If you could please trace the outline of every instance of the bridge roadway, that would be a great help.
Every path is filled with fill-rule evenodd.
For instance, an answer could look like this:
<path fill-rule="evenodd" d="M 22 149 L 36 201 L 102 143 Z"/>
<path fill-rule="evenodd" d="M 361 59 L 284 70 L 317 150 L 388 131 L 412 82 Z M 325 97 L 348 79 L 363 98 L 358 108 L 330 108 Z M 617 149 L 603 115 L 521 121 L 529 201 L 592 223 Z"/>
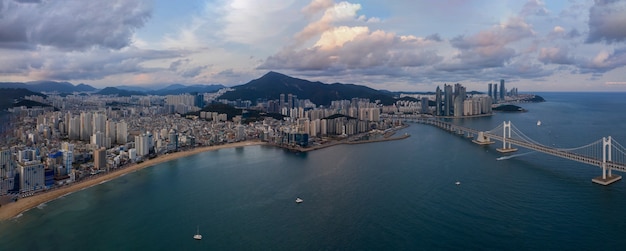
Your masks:
<path fill-rule="evenodd" d="M 505 142 L 528 149 L 567 159 L 583 163 L 597 166 L 601 168 L 603 163 L 601 159 L 592 158 L 586 156 L 557 149 L 541 145 L 538 145 L 515 139 L 507 138 Z M 480 131 L 473 129 L 430 118 L 413 118 L 407 120 L 419 123 L 431 125 L 447 131 L 474 137 L 476 137 Z M 626 165 L 616 162 L 606 161 L 607 167 L 608 168 L 626 173 Z M 502 142 L 504 137 L 486 132 L 483 132 L 483 135 L 488 138 L 497 140 Z"/>

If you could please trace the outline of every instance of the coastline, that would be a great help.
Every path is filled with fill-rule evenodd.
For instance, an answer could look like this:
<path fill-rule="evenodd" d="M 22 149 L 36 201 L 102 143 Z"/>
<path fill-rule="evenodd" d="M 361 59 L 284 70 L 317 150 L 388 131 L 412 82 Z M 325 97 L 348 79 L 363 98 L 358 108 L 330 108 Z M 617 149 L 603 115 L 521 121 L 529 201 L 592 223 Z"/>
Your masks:
<path fill-rule="evenodd" d="M 212 151 L 222 149 L 266 144 L 265 142 L 257 141 L 245 141 L 221 145 L 200 147 L 187 151 L 177 152 L 159 156 L 131 166 L 122 169 L 118 169 L 92 179 L 83 181 L 46 192 L 40 193 L 33 196 L 19 199 L 18 201 L 0 206 L 0 221 L 8 220 L 15 217 L 24 212 L 44 203 L 54 200 L 71 193 L 90 187 L 103 183 L 129 173 L 162 163 L 208 151 Z"/>

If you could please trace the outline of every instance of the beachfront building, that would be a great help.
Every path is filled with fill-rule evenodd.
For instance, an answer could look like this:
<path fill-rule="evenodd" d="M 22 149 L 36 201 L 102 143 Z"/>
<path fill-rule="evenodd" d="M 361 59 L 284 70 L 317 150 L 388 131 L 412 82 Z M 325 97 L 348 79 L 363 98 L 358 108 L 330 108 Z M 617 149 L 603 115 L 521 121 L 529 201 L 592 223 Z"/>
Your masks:
<path fill-rule="evenodd" d="M 69 143 L 67 142 L 63 142 L 61 151 L 63 154 L 63 166 L 65 167 L 66 173 L 64 173 L 68 175 L 71 174 L 73 161 L 74 161 L 74 153 L 73 155 L 74 148 L 74 144 Z"/>
<path fill-rule="evenodd" d="M 18 163 L 18 170 L 19 178 L 20 192 L 30 192 L 40 190 L 45 187 L 45 174 L 44 165 L 39 161 L 29 161 Z"/>
<path fill-rule="evenodd" d="M 16 166 L 11 152 L 8 148 L 0 151 L 0 195 L 3 195 L 14 189 L 14 175 Z"/>
<path fill-rule="evenodd" d="M 106 149 L 104 148 L 100 148 L 95 150 L 94 151 L 94 169 L 99 170 L 105 170 L 107 166 L 106 167 L 107 162 L 106 155 Z"/>

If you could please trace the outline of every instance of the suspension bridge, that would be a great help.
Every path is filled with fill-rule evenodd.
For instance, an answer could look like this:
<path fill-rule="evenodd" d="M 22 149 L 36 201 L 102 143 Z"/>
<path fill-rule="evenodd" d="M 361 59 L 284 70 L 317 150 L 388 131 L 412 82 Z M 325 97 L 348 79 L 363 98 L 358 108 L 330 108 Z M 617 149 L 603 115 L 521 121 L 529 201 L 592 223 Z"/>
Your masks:
<path fill-rule="evenodd" d="M 457 125 L 432 118 L 416 118 L 410 120 L 415 122 L 434 126 L 447 131 L 463 135 L 469 138 L 473 138 L 472 142 L 481 145 L 487 145 L 497 143 L 491 139 L 502 142 L 502 147 L 495 149 L 502 153 L 508 153 L 518 151 L 513 146 L 520 147 L 551 155 L 562 158 L 600 167 L 602 170 L 602 175 L 591 180 L 594 182 L 603 185 L 608 185 L 621 179 L 621 176 L 613 174 L 612 170 L 626 172 L 626 149 L 610 136 L 598 140 L 589 144 L 583 146 L 572 148 L 555 148 L 540 143 L 527 136 L 510 122 L 505 121 L 497 127 L 488 131 L 481 131 Z"/>

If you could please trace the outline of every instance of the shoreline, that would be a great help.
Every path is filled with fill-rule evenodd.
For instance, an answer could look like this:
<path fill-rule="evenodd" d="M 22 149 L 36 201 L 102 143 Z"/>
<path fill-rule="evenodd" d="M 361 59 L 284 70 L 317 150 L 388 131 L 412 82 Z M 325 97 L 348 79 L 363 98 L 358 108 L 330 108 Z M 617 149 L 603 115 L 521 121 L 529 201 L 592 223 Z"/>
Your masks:
<path fill-rule="evenodd" d="M 411 135 L 407 134 L 395 137 L 392 137 L 397 131 L 408 127 L 410 125 L 403 125 L 394 129 L 390 135 L 386 137 L 386 135 L 382 138 L 367 140 L 356 140 L 352 141 L 348 139 L 337 140 L 324 144 L 316 145 L 308 147 L 291 146 L 287 145 L 272 144 L 270 143 L 269 145 L 285 149 L 294 152 L 298 152 L 303 153 L 317 150 L 344 144 L 350 145 L 372 143 L 389 141 L 400 140 L 408 138 Z"/>
<path fill-rule="evenodd" d="M 68 194 L 75 192 L 94 186 L 98 185 L 136 171 L 159 164 L 173 160 L 209 151 L 230 148 L 268 144 L 261 141 L 244 141 L 220 145 L 199 147 L 188 151 L 177 152 L 159 156 L 131 166 L 122 169 L 118 169 L 92 179 L 78 182 L 52 190 L 24 198 L 20 198 L 18 201 L 6 204 L 0 206 L 0 222 L 14 218 L 22 213 L 40 205 L 57 199 Z"/>

